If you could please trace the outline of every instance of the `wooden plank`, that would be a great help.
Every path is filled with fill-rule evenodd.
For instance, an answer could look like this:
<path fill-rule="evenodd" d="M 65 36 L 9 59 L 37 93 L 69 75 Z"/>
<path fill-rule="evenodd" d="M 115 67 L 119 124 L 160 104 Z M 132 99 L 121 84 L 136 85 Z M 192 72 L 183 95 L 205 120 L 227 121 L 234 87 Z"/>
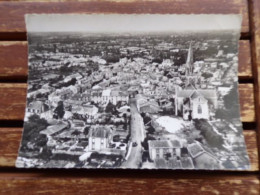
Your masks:
<path fill-rule="evenodd" d="M 18 78 L 26 77 L 28 73 L 27 74 L 28 68 L 27 62 L 28 57 L 27 52 L 27 42 L 23 42 L 19 41 L 21 42 L 0 42 L 0 77 L 4 79 L 9 77 Z"/>
<path fill-rule="evenodd" d="M 240 106 L 241 118 L 243 122 L 254 122 L 255 120 L 255 112 L 254 97 L 254 93 L 253 84 L 241 84 L 240 83 L 239 88 Z"/>
<path fill-rule="evenodd" d="M 248 35 L 249 29 L 247 0 L 220 0 L 216 1 L 200 0 L 171 1 L 170 0 L 156 1 L 145 0 L 141 1 L 133 0 L 135 1 L 88 1 L 75 3 L 70 1 L 56 2 L 0 2 L 0 34 L 7 36 L 8 33 L 25 33 L 25 28 L 24 15 L 30 13 L 114 13 L 131 14 L 135 13 L 139 14 L 143 13 L 174 14 L 191 14 L 189 13 L 198 14 L 228 14 L 232 13 L 237 14 L 241 14 L 243 18 L 242 25 L 242 34 Z"/>
<path fill-rule="evenodd" d="M 24 116 L 26 100 L 26 91 L 27 85 L 24 83 L 0 83 L 0 102 L 4 102 L 0 105 L 0 120 L 23 120 Z M 255 122 L 255 118 L 254 97 L 253 84 L 240 84 L 239 87 L 240 99 L 240 103 L 241 117 L 243 122 Z"/>
<path fill-rule="evenodd" d="M 250 42 L 247 40 L 240 40 L 239 43 L 239 60 L 238 73 L 238 77 L 242 79 L 245 78 L 252 78 L 252 70 L 251 59 Z"/>
<path fill-rule="evenodd" d="M 13 193 L 24 194 L 34 194 L 38 193 L 45 194 L 59 194 L 62 190 L 62 194 L 141 194 L 221 194 L 242 194 L 259 194 L 259 182 L 258 177 L 254 175 L 236 176 L 227 176 L 223 177 L 211 175 L 207 175 L 203 177 L 197 174 L 189 174 L 189 177 L 178 174 L 177 175 L 170 171 L 164 174 L 153 174 L 156 172 L 139 172 L 139 174 L 125 174 L 121 177 L 117 176 L 118 171 L 112 170 L 115 174 L 109 174 L 109 179 L 105 176 L 93 174 L 89 175 L 87 171 L 84 176 L 79 177 L 64 176 L 45 174 L 44 172 L 31 174 L 29 173 L 24 174 L 14 173 L 0 174 L 0 192 L 3 194 Z"/>
<path fill-rule="evenodd" d="M 9 80 L 9 78 L 15 79 L 18 78 L 24 78 L 26 77 L 28 72 L 27 57 L 27 42 L 22 42 L 24 41 L 18 42 L 12 42 L 8 41 L 10 42 L 0 42 L 0 78 Z M 240 79 L 245 79 L 252 78 L 252 73 L 250 49 L 250 44 L 248 40 L 240 40 L 239 43 L 239 60 L 238 75 Z M 14 56 L 15 53 L 15 58 Z"/>
<path fill-rule="evenodd" d="M 245 139 L 245 140 L 247 147 L 248 154 L 250 159 L 251 167 L 251 171 L 256 170 L 254 171 L 259 171 L 259 156 L 257 146 L 257 136 L 255 131 L 251 130 L 244 130 L 243 132 Z"/>
<path fill-rule="evenodd" d="M 251 15 L 250 19 L 251 23 L 250 24 L 252 31 L 251 30 L 251 35 L 252 39 L 251 44 L 252 55 L 253 69 L 255 88 L 255 99 L 256 111 L 256 116 L 258 127 L 258 151 L 260 151 L 260 124 L 260 112 L 259 114 L 260 108 L 260 1 L 256 0 L 249 0 L 249 8 Z"/>
<path fill-rule="evenodd" d="M 0 92 L 1 96 L 0 97 L 0 101 L 3 101 L 3 104 L 0 105 L 0 120 L 23 120 L 25 110 L 26 98 L 26 92 L 27 86 L 24 82 L 24 84 L 13 83 L 15 84 L 7 83 L 3 83 L 5 84 L 0 84 Z"/>
<path fill-rule="evenodd" d="M 21 138 L 22 130 L 22 128 L 0 128 L 0 167 L 14 167 Z M 244 133 L 246 144 L 251 163 L 251 167 L 250 171 L 257 171 L 259 170 L 258 161 L 258 155 L 256 137 L 256 132 L 253 130 L 246 130 L 242 133 Z"/>

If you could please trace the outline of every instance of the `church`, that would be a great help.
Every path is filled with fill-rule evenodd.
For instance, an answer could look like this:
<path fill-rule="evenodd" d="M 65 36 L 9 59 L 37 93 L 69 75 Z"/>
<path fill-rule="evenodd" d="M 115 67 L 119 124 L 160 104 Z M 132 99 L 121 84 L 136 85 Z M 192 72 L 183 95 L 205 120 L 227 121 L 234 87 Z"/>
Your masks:
<path fill-rule="evenodd" d="M 197 83 L 197 75 L 193 73 L 194 69 L 193 54 L 192 44 L 190 42 L 186 63 L 184 66 L 185 68 L 185 76 L 186 82 L 185 86 L 181 89 L 176 89 L 175 106 L 175 114 L 183 117 L 184 120 L 199 119 L 205 119 L 209 120 L 214 111 L 217 107 L 217 94 L 216 89 L 200 89 Z"/>

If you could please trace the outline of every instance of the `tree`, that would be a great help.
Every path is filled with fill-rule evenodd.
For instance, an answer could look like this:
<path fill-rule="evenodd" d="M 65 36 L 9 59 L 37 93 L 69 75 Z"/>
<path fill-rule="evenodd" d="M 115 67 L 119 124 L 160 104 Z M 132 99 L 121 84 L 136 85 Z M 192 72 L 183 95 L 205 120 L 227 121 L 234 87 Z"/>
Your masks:
<path fill-rule="evenodd" d="M 118 110 L 116 110 L 116 106 L 114 105 L 110 102 L 109 102 L 106 107 L 105 112 L 110 113 L 114 113 Z"/>
<path fill-rule="evenodd" d="M 163 60 L 160 58 L 156 58 L 152 60 L 152 63 L 160 63 L 158 64 L 162 63 Z"/>
<path fill-rule="evenodd" d="M 115 55 L 113 56 L 109 56 L 106 58 L 104 59 L 108 62 L 106 63 L 114 63 L 119 62 L 120 59 L 119 56 Z"/>
<path fill-rule="evenodd" d="M 240 113 L 239 107 L 238 94 L 237 89 L 238 91 L 238 86 L 237 82 L 234 82 L 233 87 L 227 95 L 223 97 L 224 101 L 225 108 L 228 110 L 230 116 L 234 118 L 236 118 L 240 117 L 239 113 Z"/>
<path fill-rule="evenodd" d="M 154 134 L 155 130 L 154 127 L 150 126 L 147 130 L 149 134 Z"/>
<path fill-rule="evenodd" d="M 71 73 L 73 68 L 72 67 L 68 67 L 69 64 L 68 63 L 63 66 L 61 66 L 60 71 L 60 73 L 64 74 L 62 75 L 66 75 L 70 73 Z"/>
<path fill-rule="evenodd" d="M 203 72 L 201 76 L 205 78 L 206 79 L 207 79 L 213 76 L 213 74 L 208 72 L 204 72 L 204 74 Z"/>
<path fill-rule="evenodd" d="M 237 88 L 237 82 L 235 82 L 232 89 L 230 91 L 227 95 L 223 97 L 225 108 L 221 109 L 217 109 L 216 112 L 216 118 L 228 120 L 235 118 L 239 118 L 240 116 L 239 104 Z"/>
<path fill-rule="evenodd" d="M 218 118 L 222 120 L 225 119 L 229 118 L 229 114 L 228 114 L 226 109 L 217 109 L 215 114 L 216 118 Z"/>
<path fill-rule="evenodd" d="M 144 149 L 144 150 L 148 150 L 149 149 L 148 142 L 150 140 L 157 140 L 153 137 L 148 135 L 141 144 Z"/>
<path fill-rule="evenodd" d="M 62 85 L 63 87 L 67 87 L 73 85 L 75 85 L 77 81 L 76 78 L 72 78 L 71 80 L 67 82 Z"/>
<path fill-rule="evenodd" d="M 213 129 L 213 127 L 209 124 L 207 120 L 203 119 L 195 119 L 194 122 L 194 124 L 197 130 L 201 131 L 201 135 L 204 137 L 207 142 L 211 147 L 215 147 L 221 149 L 223 147 L 224 141 L 223 137 L 215 132 Z"/>
<path fill-rule="evenodd" d="M 81 134 L 82 133 L 78 130 L 76 130 L 72 132 L 71 135 L 77 136 Z"/>
<path fill-rule="evenodd" d="M 62 119 L 65 113 L 64 108 L 63 101 L 59 101 L 58 104 L 59 105 L 55 108 L 53 118 L 58 119 Z"/>
<path fill-rule="evenodd" d="M 26 152 L 29 150 L 34 150 L 39 151 L 40 148 L 46 145 L 47 141 L 47 137 L 44 135 L 40 134 L 40 131 L 46 129 L 49 124 L 48 123 L 45 119 L 40 118 L 38 115 L 34 114 L 29 117 L 27 122 L 26 120 L 24 123 L 24 126 L 23 137 L 21 145 L 21 151 Z M 33 148 L 29 148 L 28 145 L 29 144 L 33 146 Z"/>
<path fill-rule="evenodd" d="M 144 120 L 144 124 L 146 124 L 150 122 L 151 121 L 151 117 L 147 116 L 146 116 L 142 119 Z"/>
<path fill-rule="evenodd" d="M 90 126 L 86 126 L 84 129 L 83 133 L 85 134 L 83 135 L 88 135 L 89 134 Z"/>

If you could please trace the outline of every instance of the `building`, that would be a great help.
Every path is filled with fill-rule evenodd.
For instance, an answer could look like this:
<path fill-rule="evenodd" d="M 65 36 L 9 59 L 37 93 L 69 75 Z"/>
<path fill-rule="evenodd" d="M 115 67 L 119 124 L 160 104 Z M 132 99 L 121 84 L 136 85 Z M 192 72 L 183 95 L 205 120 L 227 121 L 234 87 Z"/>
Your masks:
<path fill-rule="evenodd" d="M 187 58 L 186 62 L 184 69 L 185 67 L 185 73 L 186 85 L 190 84 L 194 84 L 194 86 L 197 82 L 197 77 L 194 73 L 194 62 L 193 53 L 192 42 L 190 42 L 190 46 L 189 46 Z"/>
<path fill-rule="evenodd" d="M 138 105 L 138 109 L 140 113 L 157 113 L 161 111 L 162 111 L 162 110 L 158 104 L 157 102 L 153 101 L 146 101 L 148 102 L 144 102 Z"/>
<path fill-rule="evenodd" d="M 187 149 L 192 158 L 194 163 L 196 167 L 196 168 L 201 169 L 212 169 L 219 168 L 219 160 L 214 155 L 209 152 L 205 150 L 199 142 L 194 143 L 190 144 L 187 147 Z"/>
<path fill-rule="evenodd" d="M 182 144 L 177 140 L 149 140 L 148 143 L 149 149 L 149 153 L 150 157 L 152 160 L 165 158 L 170 157 L 178 156 L 179 157 L 181 156 L 181 152 Z"/>
<path fill-rule="evenodd" d="M 109 102 L 113 103 L 115 106 L 119 101 L 128 103 L 129 100 L 129 96 L 128 92 L 118 91 L 119 90 L 113 91 L 109 90 L 111 89 L 105 89 L 107 90 L 93 91 L 91 94 L 91 101 L 95 102 L 96 103 L 100 103 L 105 104 Z"/>
<path fill-rule="evenodd" d="M 45 130 L 40 131 L 40 134 L 43 134 L 47 136 L 54 136 L 58 134 L 62 131 L 66 129 L 68 126 L 68 124 L 64 123 L 62 123 L 60 124 L 48 126 Z"/>
<path fill-rule="evenodd" d="M 112 130 L 111 128 L 107 126 L 96 125 L 91 127 L 89 131 L 89 140 L 88 150 L 91 151 L 102 151 L 103 149 L 107 149 L 112 138 Z"/>
<path fill-rule="evenodd" d="M 178 114 L 182 116 L 185 120 L 192 119 L 210 119 L 210 114 L 212 109 L 216 109 L 217 107 L 217 93 L 215 89 L 196 89 L 194 86 L 190 85 L 185 88 L 186 89 L 180 90 L 178 90 L 176 94 L 175 105 L 175 114 L 178 115 Z"/>
<path fill-rule="evenodd" d="M 30 103 L 29 104 L 27 107 L 27 112 L 31 113 L 40 114 L 47 111 L 49 109 L 48 105 L 47 105 L 44 103 L 40 101 L 34 101 Z"/>

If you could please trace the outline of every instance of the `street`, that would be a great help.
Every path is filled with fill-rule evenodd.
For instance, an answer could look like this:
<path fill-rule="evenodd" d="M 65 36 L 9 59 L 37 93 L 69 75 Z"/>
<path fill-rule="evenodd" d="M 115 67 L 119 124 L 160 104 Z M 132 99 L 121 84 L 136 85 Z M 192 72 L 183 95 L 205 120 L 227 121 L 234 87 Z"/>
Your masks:
<path fill-rule="evenodd" d="M 125 162 L 122 163 L 122 167 L 125 168 L 138 168 L 138 167 L 142 160 L 142 153 L 141 155 L 142 148 L 141 143 L 144 139 L 144 126 L 142 118 L 138 111 L 136 105 L 136 103 L 134 100 L 130 101 L 131 113 L 131 136 L 130 141 L 131 139 L 132 143 L 136 142 L 138 146 L 132 147 L 129 157 Z"/>

